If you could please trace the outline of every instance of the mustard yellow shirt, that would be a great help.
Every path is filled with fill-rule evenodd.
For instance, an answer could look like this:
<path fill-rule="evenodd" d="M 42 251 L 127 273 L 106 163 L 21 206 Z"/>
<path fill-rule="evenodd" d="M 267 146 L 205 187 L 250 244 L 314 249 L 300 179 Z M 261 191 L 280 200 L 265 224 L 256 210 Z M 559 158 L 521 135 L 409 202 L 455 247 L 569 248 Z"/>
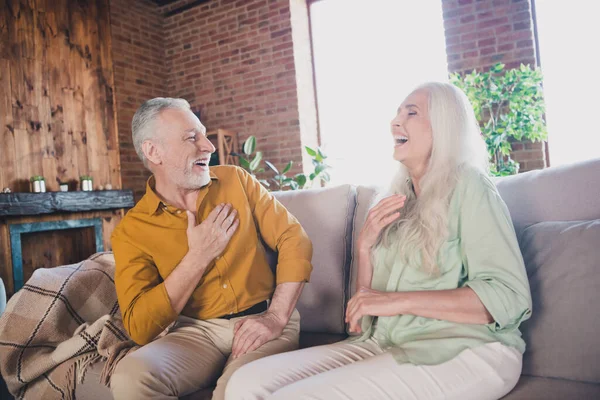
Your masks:
<path fill-rule="evenodd" d="M 196 207 L 200 223 L 219 203 L 230 203 L 237 210 L 240 224 L 222 255 L 210 264 L 181 314 L 190 317 L 204 320 L 242 311 L 272 296 L 276 283 L 308 281 L 311 272 L 312 244 L 298 221 L 255 179 L 241 168 L 233 166 L 211 167 L 211 182 L 200 190 Z M 172 308 L 163 282 L 177 266 L 188 251 L 187 233 L 187 216 L 185 211 L 163 203 L 153 189 L 154 181 L 152 176 L 148 182 L 145 196 L 127 214 L 114 231 L 111 239 L 116 261 L 115 281 L 118 299 L 125 327 L 134 341 L 140 344 L 147 344 L 178 317 Z M 267 246 L 278 252 L 278 262 L 275 273 L 270 269 L 261 237 Z"/>

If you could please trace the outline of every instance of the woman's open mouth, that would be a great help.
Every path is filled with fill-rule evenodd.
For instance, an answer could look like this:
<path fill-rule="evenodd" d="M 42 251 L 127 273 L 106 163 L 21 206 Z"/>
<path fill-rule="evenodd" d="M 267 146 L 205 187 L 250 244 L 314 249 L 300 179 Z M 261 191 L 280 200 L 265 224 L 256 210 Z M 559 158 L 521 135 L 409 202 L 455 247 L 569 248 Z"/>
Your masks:
<path fill-rule="evenodd" d="M 408 137 L 407 137 L 403 135 L 395 135 L 394 138 L 394 143 L 395 147 L 399 147 L 403 145 L 408 141 Z"/>

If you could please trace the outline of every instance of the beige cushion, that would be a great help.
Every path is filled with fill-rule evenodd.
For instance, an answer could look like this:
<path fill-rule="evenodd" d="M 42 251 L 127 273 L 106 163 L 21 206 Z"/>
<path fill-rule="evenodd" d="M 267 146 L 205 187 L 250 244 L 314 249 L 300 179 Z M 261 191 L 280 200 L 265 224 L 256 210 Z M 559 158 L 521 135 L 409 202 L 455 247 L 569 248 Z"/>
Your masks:
<path fill-rule="evenodd" d="M 583 222 L 541 222 L 525 229 L 522 236 L 521 247 L 526 265 L 533 299 L 533 311 L 531 319 L 523 324 L 524 339 L 528 345 L 524 358 L 523 373 L 529 375 L 563 378 L 600 383 L 600 347 L 598 339 L 600 331 L 600 313 L 596 310 L 600 300 L 600 220 Z"/>
<path fill-rule="evenodd" d="M 516 386 L 507 396 L 503 397 L 503 400 L 553 400 L 600 399 L 600 385 L 559 379 L 544 378 L 536 377 L 522 376 Z"/>
<path fill-rule="evenodd" d="M 594 160 L 541 170 L 532 171 L 509 177 L 497 179 L 496 184 L 500 194 L 508 206 L 518 237 L 525 227 L 544 221 L 578 221 L 600 219 L 600 158 Z"/>
<path fill-rule="evenodd" d="M 366 220 L 369 211 L 374 205 L 378 193 L 379 193 L 384 189 L 375 187 L 359 186 L 357 188 L 356 209 L 353 220 L 352 260 L 350 272 L 349 291 L 350 298 L 355 293 L 357 274 L 357 262 L 358 250 L 356 246 L 357 240 Z"/>
<path fill-rule="evenodd" d="M 301 315 L 301 330 L 309 332 L 334 333 L 340 334 L 345 332 L 344 314 L 345 310 L 345 295 L 347 287 L 350 259 L 351 239 L 351 224 L 355 206 L 355 188 L 349 185 L 340 186 L 322 189 L 280 192 L 273 194 L 300 222 L 313 242 L 313 270 L 310 281 L 305 287 L 298 303 L 297 307 Z"/>

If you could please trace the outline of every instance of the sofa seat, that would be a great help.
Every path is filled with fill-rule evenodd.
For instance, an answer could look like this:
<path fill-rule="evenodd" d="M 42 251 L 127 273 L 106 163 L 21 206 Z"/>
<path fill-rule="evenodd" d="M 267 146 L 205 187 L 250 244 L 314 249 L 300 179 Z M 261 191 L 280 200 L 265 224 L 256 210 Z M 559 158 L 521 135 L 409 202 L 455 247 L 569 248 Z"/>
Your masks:
<path fill-rule="evenodd" d="M 537 377 L 522 375 L 517 385 L 503 400 L 555 400 L 578 399 L 600 399 L 600 384 L 587 383 L 583 382 L 560 379 Z"/>

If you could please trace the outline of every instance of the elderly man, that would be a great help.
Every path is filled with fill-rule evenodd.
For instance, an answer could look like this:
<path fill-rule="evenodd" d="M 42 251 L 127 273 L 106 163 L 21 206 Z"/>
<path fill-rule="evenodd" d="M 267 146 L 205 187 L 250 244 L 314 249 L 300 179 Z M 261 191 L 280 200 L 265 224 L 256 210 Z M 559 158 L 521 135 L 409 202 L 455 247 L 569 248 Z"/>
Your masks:
<path fill-rule="evenodd" d="M 133 116 L 132 131 L 136 152 L 153 175 L 148 181 L 145 195 L 125 217 L 113 233 L 112 241 L 116 262 L 115 284 L 124 324 L 133 340 L 143 346 L 120 361 L 111 379 L 111 388 L 115 399 L 172 399 L 217 384 L 212 399 L 223 399 L 226 383 L 234 371 L 248 362 L 270 355 L 297 349 L 300 317 L 295 305 L 311 272 L 312 245 L 298 221 L 249 174 L 234 165 L 209 168 L 210 155 L 216 150 L 206 136 L 206 130 L 184 99 L 156 98 L 145 102 Z M 280 252 L 275 275 L 268 264 L 261 239 L 270 247 Z"/>

